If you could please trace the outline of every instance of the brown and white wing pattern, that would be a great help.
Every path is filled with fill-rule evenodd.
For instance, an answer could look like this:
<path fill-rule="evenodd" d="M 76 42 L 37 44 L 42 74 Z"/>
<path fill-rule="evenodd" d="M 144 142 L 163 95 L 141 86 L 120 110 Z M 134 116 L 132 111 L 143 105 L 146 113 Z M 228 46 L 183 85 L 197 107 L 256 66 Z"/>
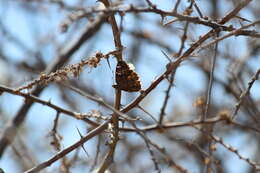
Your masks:
<path fill-rule="evenodd" d="M 115 76 L 117 86 L 116 84 L 114 87 L 119 89 L 122 90 L 129 92 L 136 92 L 141 90 L 141 83 L 138 74 L 131 69 L 130 68 L 128 64 L 124 61 L 118 61 L 116 68 Z"/>

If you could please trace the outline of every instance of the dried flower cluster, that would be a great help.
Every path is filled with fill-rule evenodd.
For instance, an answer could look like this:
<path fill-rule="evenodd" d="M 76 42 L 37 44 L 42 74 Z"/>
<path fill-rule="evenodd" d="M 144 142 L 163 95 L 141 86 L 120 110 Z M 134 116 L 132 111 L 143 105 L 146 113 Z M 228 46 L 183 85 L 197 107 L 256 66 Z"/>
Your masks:
<path fill-rule="evenodd" d="M 108 129 L 109 134 L 109 138 L 107 142 L 105 142 L 109 145 L 111 145 L 115 142 L 116 138 L 115 133 L 114 135 L 115 129 L 114 131 L 115 128 L 113 124 L 111 123 L 109 123 L 108 126 L 107 131 Z"/>
<path fill-rule="evenodd" d="M 111 118 L 109 117 L 107 117 L 103 116 L 101 112 L 97 110 L 91 110 L 90 112 L 86 113 L 82 113 L 81 116 L 85 118 L 93 118 L 99 120 L 107 120 Z"/>
<path fill-rule="evenodd" d="M 20 91 L 26 89 L 30 89 L 34 86 L 38 84 L 41 85 L 46 85 L 52 82 L 57 82 L 65 80 L 72 76 L 75 77 L 79 77 L 80 73 L 84 70 L 83 69 L 86 65 L 92 68 L 96 68 L 100 62 L 102 58 L 107 58 L 114 52 L 111 52 L 105 55 L 100 52 L 97 52 L 95 55 L 90 58 L 82 60 L 82 61 L 76 64 L 66 66 L 56 71 L 49 74 L 41 73 L 38 79 L 36 79 L 28 84 L 24 86 L 18 88 L 16 91 Z"/>

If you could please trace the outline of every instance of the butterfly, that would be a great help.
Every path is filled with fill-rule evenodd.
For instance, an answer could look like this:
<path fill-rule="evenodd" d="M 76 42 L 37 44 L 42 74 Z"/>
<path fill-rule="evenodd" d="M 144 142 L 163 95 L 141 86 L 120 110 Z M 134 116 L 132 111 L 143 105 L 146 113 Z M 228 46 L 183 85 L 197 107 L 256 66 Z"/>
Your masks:
<path fill-rule="evenodd" d="M 140 79 L 137 73 L 133 71 L 125 61 L 118 61 L 116 68 L 115 76 L 116 81 L 116 85 L 113 85 L 115 88 L 129 92 L 136 92 L 141 90 L 141 84 Z"/>

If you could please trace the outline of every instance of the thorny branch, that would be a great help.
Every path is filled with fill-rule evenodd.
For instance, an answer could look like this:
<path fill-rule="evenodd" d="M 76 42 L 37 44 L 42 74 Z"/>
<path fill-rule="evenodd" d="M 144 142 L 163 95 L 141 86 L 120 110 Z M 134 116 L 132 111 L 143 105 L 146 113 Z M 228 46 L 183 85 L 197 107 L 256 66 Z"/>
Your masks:
<path fill-rule="evenodd" d="M 260 74 L 260 70 L 259 68 L 252 78 L 248 84 L 248 85 L 247 89 L 243 92 L 242 92 L 240 96 L 239 101 L 235 106 L 235 109 L 232 116 L 232 119 L 234 119 L 237 114 L 242 103 L 245 97 L 249 94 L 250 90 L 252 87 L 255 81 L 258 80 L 259 74 Z"/>
<path fill-rule="evenodd" d="M 80 37 L 74 40 L 73 43 L 61 50 L 59 54 L 51 64 L 46 68 L 45 73 L 49 74 L 50 73 L 57 70 L 60 67 L 65 64 L 74 53 L 82 46 L 84 42 L 92 37 L 101 27 L 106 17 L 105 15 L 99 15 L 101 16 L 97 17 L 95 21 L 85 27 L 80 36 Z M 8 123 L 4 129 L 2 134 L 0 136 L 0 157 L 1 157 L 6 148 L 12 141 L 16 134 L 17 129 L 24 121 L 29 110 L 34 102 L 29 100 L 29 101 L 20 108 L 14 118 Z M 38 87 L 31 91 L 32 95 L 39 96 L 44 89 L 43 87 Z"/>
<path fill-rule="evenodd" d="M 50 166 L 62 158 L 61 166 L 68 164 L 74 166 L 79 159 L 67 159 L 67 155 L 97 135 L 109 134 L 107 142 L 109 149 L 103 154 L 104 139 L 100 135 L 95 159 L 84 165 L 92 165 L 91 171 L 101 173 L 106 171 L 117 172 L 125 166 L 124 161 L 112 165 L 116 156 L 121 136 L 126 139 L 127 146 L 123 146 L 128 166 L 132 167 L 136 152 L 146 147 L 157 172 L 163 172 L 166 164 L 168 164 L 167 169 L 173 169 L 182 173 L 191 172 L 179 163 L 180 159 L 175 161 L 184 151 L 188 158 L 203 161 L 198 166 L 201 172 L 206 165 L 208 172 L 223 172 L 222 158 L 215 154 L 218 144 L 222 146 L 252 167 L 255 172 L 259 170 L 259 160 L 245 157 L 239 150 L 225 143 L 223 139 L 215 135 L 215 131 L 219 132 L 218 135 L 235 130 L 253 135 L 258 138 L 260 130 L 255 122 L 251 126 L 247 116 L 242 120 L 234 120 L 241 106 L 248 107 L 245 114 L 254 117 L 256 121 L 260 115 L 257 108 L 258 102 L 254 98 L 246 99 L 252 87 L 258 79 L 260 73 L 259 66 L 254 74 L 249 62 L 244 63 L 236 77 L 237 86 L 216 79 L 212 73 L 220 69 L 215 61 L 217 54 L 220 61 L 223 56 L 230 61 L 236 56 L 230 52 L 226 53 L 218 47 L 228 38 L 241 35 L 253 41 L 248 57 L 256 57 L 259 52 L 259 43 L 253 38 L 259 38 L 260 34 L 257 29 L 260 20 L 253 20 L 240 16 L 239 12 L 247 6 L 251 10 L 255 8 L 247 5 L 253 0 L 243 0 L 236 2 L 236 6 L 221 18 L 214 20 L 207 16 L 199 1 L 193 0 L 189 2 L 190 5 L 181 11 L 182 1 L 176 0 L 173 4 L 172 11 L 160 9 L 158 5 L 149 0 L 145 0 L 145 6 L 139 6 L 133 3 L 127 5 L 123 2 L 104 0 L 98 1 L 105 6 L 86 7 L 75 7 L 68 5 L 64 2 L 58 2 L 50 1 L 49 3 L 58 4 L 59 8 L 69 10 L 69 15 L 61 26 L 64 33 L 69 32 L 75 26 L 81 26 L 79 21 L 86 18 L 89 23 L 84 29 L 79 37 L 69 44 L 64 45 L 52 63 L 46 67 L 45 72 L 41 73 L 38 78 L 15 89 L 9 85 L 0 85 L 0 95 L 14 95 L 23 97 L 25 101 L 22 107 L 3 129 L 0 135 L 0 157 L 8 145 L 14 140 L 18 129 L 25 119 L 33 103 L 37 103 L 53 108 L 57 112 L 52 131 L 54 135 L 53 144 L 59 152 L 45 161 L 26 171 L 26 173 L 38 172 Z M 105 101 L 103 95 L 84 92 L 76 87 L 64 82 L 71 77 L 78 77 L 86 66 L 94 68 L 102 64 L 101 60 L 105 59 L 109 62 L 111 55 L 115 57 L 117 62 L 124 60 L 123 55 L 124 44 L 127 48 L 128 42 L 123 39 L 125 33 L 134 38 L 140 41 L 140 52 L 142 52 L 141 40 L 146 40 L 146 44 L 152 44 L 167 50 L 173 58 L 165 66 L 165 70 L 154 80 L 147 85 L 131 102 L 126 101 L 126 105 L 120 105 L 124 101 L 120 89 L 115 88 L 113 107 Z M 179 112 L 173 108 L 172 103 L 178 103 L 177 99 L 170 99 L 171 88 L 176 81 L 177 71 L 182 63 L 194 60 L 190 57 L 200 57 L 195 60 L 203 63 L 198 68 L 203 71 L 208 69 L 209 82 L 207 100 L 197 99 L 194 109 L 205 110 L 198 113 L 186 113 L 190 108 L 188 104 Z M 52 82 L 62 86 L 77 93 L 87 99 L 95 102 L 113 113 L 103 116 L 103 111 L 95 110 L 86 113 L 75 112 L 40 98 L 41 91 Z M 93 56 L 78 63 L 64 66 L 68 61 L 84 44 L 98 32 L 102 25 L 107 23 L 111 26 L 115 50 L 104 54 L 99 51 Z M 150 28 L 150 32 L 142 29 L 128 28 L 124 26 L 128 21 L 128 14 L 139 20 L 144 26 L 150 19 L 143 18 L 142 14 L 152 14 L 159 15 L 163 22 L 168 16 L 174 19 L 165 25 L 156 23 L 160 29 L 173 35 L 177 35 L 175 29 L 179 23 L 185 23 L 178 51 L 174 51 L 175 46 L 169 41 L 164 41 L 159 34 L 149 35 L 154 28 Z M 84 124 L 92 130 L 72 145 L 61 150 L 58 140 L 55 136 L 59 125 L 58 121 L 62 113 L 72 118 L 85 122 Z M 223 103 L 219 105 L 211 101 L 213 92 L 212 87 L 213 81 L 224 87 L 227 93 L 238 99 L 231 114 L 230 107 Z M 165 96 L 161 101 L 162 105 L 158 114 L 151 113 L 156 106 L 151 106 L 147 108 L 144 101 L 152 92 L 156 94 L 155 90 L 165 80 L 169 81 Z M 203 66 L 204 59 L 199 55 L 212 45 L 216 45 L 211 68 Z M 199 138 L 194 134 L 194 140 L 185 140 L 186 133 L 178 133 L 177 129 L 186 129 L 191 126 L 202 132 Z M 172 146 L 160 147 L 167 140 L 176 140 L 175 135 L 183 135 L 183 140 L 179 140 L 178 145 L 188 145 L 180 150 L 178 146 Z M 145 141 L 145 146 L 127 136 L 131 134 L 126 132 L 135 132 Z M 211 30 L 196 39 L 195 34 L 198 25 Z M 247 87 L 243 86 L 244 75 L 253 75 Z M 153 121 L 142 119 L 144 112 L 152 117 Z M 240 23 L 241 27 L 233 26 L 237 19 Z M 28 47 L 19 42 L 21 48 L 28 50 Z M 150 60 L 145 57 L 141 57 L 148 65 Z M 5 60 L 5 56 L 0 49 L 0 57 Z M 141 109 L 143 113 L 135 112 L 135 108 Z M 0 30 L 8 34 L 8 29 L 4 28 Z M 102 156 L 102 162 L 98 162 L 98 155 Z M 145 168 L 144 172 L 150 172 L 151 168 Z M 191 147 L 197 151 L 189 153 Z M 166 107 L 175 113 L 168 113 Z M 121 20 L 119 28 L 116 20 Z M 77 152 L 74 157 L 81 157 Z M 194 93 L 190 98 L 198 96 Z M 172 147 L 175 154 L 170 153 Z M 139 57 L 134 57 L 137 63 Z M 80 102 L 76 99 L 75 105 Z M 93 81 L 93 87 L 96 91 L 95 85 Z M 158 137 L 159 141 L 153 142 Z M 4 27 L 1 21 L 0 27 Z"/>
<path fill-rule="evenodd" d="M 112 115 L 111 121 L 113 130 L 113 135 L 112 133 L 113 138 L 111 139 L 112 141 L 110 145 L 110 149 L 105 157 L 104 161 L 103 162 L 98 171 L 98 173 L 104 173 L 105 171 L 110 165 L 113 162 L 115 149 L 116 149 L 117 143 L 119 139 L 119 118 L 117 113 L 115 111 Z M 123 46 L 122 45 L 120 35 L 121 35 L 114 15 L 113 14 L 108 17 L 108 20 L 112 28 L 113 35 L 114 39 L 114 42 L 116 49 L 120 51 L 119 53 L 115 55 L 117 59 L 117 61 L 121 61 L 123 60 L 122 55 Z M 116 88 L 115 89 L 115 101 L 114 106 L 115 110 L 120 110 L 121 98 L 121 90 Z M 109 1 L 110 0 L 99 0 L 106 6 L 104 7 L 109 8 L 111 5 Z"/>
<path fill-rule="evenodd" d="M 222 22 L 217 23 L 215 22 L 210 20 L 197 17 L 192 17 L 187 15 L 183 15 L 173 11 L 173 12 L 164 11 L 157 8 L 138 8 L 133 6 L 125 7 L 125 9 L 120 8 L 120 9 L 115 8 L 117 7 L 111 8 L 112 7 L 102 10 L 91 9 L 90 11 L 84 11 L 79 13 L 75 18 L 76 19 L 82 18 L 94 13 L 98 13 L 102 12 L 109 15 L 117 13 L 154 13 L 164 17 L 169 16 L 175 17 L 180 21 L 185 21 L 197 24 L 205 25 L 214 29 L 219 28 L 224 31 L 230 31 L 235 30 L 232 25 L 228 26 L 222 25 L 225 23 L 230 19 L 234 17 L 233 15 L 236 14 L 245 6 L 252 0 L 247 0 L 249 1 L 243 1 L 235 10 L 224 18 Z M 243 30 L 237 35 L 243 35 L 255 37 L 259 38 L 260 36 L 258 32 L 247 30 Z"/>
<path fill-rule="evenodd" d="M 107 121 L 102 124 L 94 129 L 85 136 L 79 140 L 79 141 L 72 145 L 62 150 L 55 155 L 53 157 L 42 163 L 25 172 L 26 173 L 34 173 L 38 172 L 43 169 L 49 166 L 55 162 L 56 161 L 60 159 L 64 156 L 81 146 L 90 139 L 104 131 L 106 129 L 109 122 L 110 121 Z"/>

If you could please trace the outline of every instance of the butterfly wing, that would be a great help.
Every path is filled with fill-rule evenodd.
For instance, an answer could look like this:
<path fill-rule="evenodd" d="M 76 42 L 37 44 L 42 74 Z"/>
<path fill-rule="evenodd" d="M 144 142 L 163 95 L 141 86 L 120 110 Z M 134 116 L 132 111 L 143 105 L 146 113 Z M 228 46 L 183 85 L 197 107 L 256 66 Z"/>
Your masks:
<path fill-rule="evenodd" d="M 116 67 L 116 81 L 117 85 L 115 87 L 122 90 L 129 92 L 136 92 L 141 90 L 141 83 L 138 75 L 137 74 L 137 73 L 130 69 L 130 68 L 126 62 L 124 61 L 118 61 L 118 63 Z"/>

